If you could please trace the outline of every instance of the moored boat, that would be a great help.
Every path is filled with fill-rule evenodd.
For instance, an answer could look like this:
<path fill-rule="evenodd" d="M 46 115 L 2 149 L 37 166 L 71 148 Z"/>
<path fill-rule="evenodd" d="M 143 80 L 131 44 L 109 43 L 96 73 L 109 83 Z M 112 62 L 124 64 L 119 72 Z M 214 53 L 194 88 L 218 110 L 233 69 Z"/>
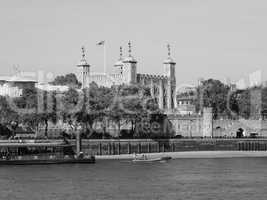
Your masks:
<path fill-rule="evenodd" d="M 135 158 L 131 161 L 136 162 L 154 162 L 167 161 L 172 159 L 172 157 L 165 156 L 163 157 L 153 158 L 149 158 L 145 155 L 144 155 L 140 157 L 135 156 Z"/>
<path fill-rule="evenodd" d="M 77 159 L 76 158 L 70 159 L 59 158 L 55 159 L 25 159 L 21 160 L 17 159 L 4 160 L 0 160 L 0 166 L 3 165 L 35 165 L 52 164 L 76 164 L 74 163 L 84 164 L 95 163 L 95 159 L 93 155 L 92 157 L 89 158 Z"/>
<path fill-rule="evenodd" d="M 83 164 L 90 163 L 95 163 L 95 157 L 91 155 L 85 155 L 81 152 L 75 153 L 73 150 L 73 145 L 65 143 L 55 142 L 37 142 L 33 141 L 29 142 L 17 141 L 10 141 L 5 143 L 0 143 L 0 165 L 30 165 L 53 164 L 66 164 L 79 163 Z"/>

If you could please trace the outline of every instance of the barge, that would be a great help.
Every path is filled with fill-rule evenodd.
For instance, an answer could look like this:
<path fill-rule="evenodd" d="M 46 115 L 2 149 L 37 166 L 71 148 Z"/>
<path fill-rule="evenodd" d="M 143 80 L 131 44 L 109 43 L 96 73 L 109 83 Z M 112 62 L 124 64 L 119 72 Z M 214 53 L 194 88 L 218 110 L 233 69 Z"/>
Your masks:
<path fill-rule="evenodd" d="M 95 163 L 95 157 L 92 155 L 85 155 L 79 151 L 79 144 L 75 154 L 73 147 L 75 146 L 65 142 L 52 142 L 46 141 L 48 142 L 28 141 L 13 141 L 11 140 L 0 144 L 0 165 L 32 165 L 55 164 L 72 164 L 76 163 L 83 164 L 88 164 Z"/>

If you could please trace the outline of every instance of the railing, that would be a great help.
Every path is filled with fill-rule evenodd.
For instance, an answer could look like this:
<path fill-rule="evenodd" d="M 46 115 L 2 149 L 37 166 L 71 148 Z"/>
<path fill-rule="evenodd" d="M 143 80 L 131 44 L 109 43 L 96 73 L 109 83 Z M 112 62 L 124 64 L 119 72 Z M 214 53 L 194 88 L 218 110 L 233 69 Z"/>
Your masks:
<path fill-rule="evenodd" d="M 261 141 L 244 141 L 246 142 L 242 142 L 238 143 L 238 150 L 241 151 L 267 151 L 267 143 L 265 143 Z"/>
<path fill-rule="evenodd" d="M 2 156 L 1 155 L 0 160 L 23 160 L 21 161 L 26 160 L 24 161 L 31 160 L 60 160 L 71 159 L 75 158 L 72 156 L 56 155 L 43 155 L 40 154 L 36 155 L 20 155 L 22 156 L 16 155 Z"/>

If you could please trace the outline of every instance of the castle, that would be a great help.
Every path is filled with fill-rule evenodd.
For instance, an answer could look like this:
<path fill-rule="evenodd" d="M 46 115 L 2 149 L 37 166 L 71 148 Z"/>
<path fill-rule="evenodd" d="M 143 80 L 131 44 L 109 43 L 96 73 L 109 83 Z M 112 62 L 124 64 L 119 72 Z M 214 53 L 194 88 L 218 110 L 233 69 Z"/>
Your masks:
<path fill-rule="evenodd" d="M 143 74 L 137 73 L 137 60 L 132 56 L 131 43 L 130 41 L 128 44 L 128 57 L 122 57 L 122 47 L 120 47 L 120 56 L 118 60 L 114 65 L 118 71 L 113 74 L 96 74 L 91 72 L 91 67 L 87 62 L 85 58 L 85 49 L 82 47 L 82 57 L 78 65 L 80 80 L 83 88 L 89 87 L 89 84 L 93 82 L 101 86 L 110 87 L 113 85 L 129 84 L 140 84 L 149 87 L 153 98 L 155 98 L 158 103 L 160 109 L 162 109 L 167 116 L 172 125 L 175 135 L 180 135 L 184 137 L 235 137 L 240 130 L 245 131 L 241 134 L 248 137 L 251 132 L 259 133 L 260 136 L 265 136 L 267 133 L 264 127 L 265 122 L 252 122 L 248 120 L 245 122 L 238 120 L 213 120 L 212 108 L 203 108 L 202 114 L 196 112 L 191 98 L 179 98 L 176 93 L 176 87 L 175 62 L 171 57 L 171 51 L 169 43 L 167 46 L 168 54 L 167 58 L 163 63 L 163 68 L 164 72 L 163 75 L 159 75 Z M 248 127 L 244 126 L 249 123 Z"/>
<path fill-rule="evenodd" d="M 167 116 L 172 125 L 176 135 L 179 135 L 195 137 L 197 136 L 212 137 L 212 109 L 203 109 L 203 115 L 201 116 L 192 111 L 185 113 L 179 111 L 179 106 L 181 103 L 181 99 L 177 105 L 176 87 L 175 62 L 171 57 L 171 51 L 169 43 L 167 46 L 168 54 L 167 58 L 163 62 L 163 68 L 164 72 L 163 75 L 159 75 L 143 74 L 137 73 L 137 60 L 132 56 L 131 41 L 128 44 L 128 56 L 123 59 L 122 52 L 122 47 L 120 47 L 120 56 L 118 60 L 114 65 L 116 68 L 117 73 L 113 74 L 95 74 L 90 71 L 91 66 L 87 62 L 85 56 L 85 49 L 82 47 L 82 58 L 77 66 L 79 70 L 79 74 L 78 76 L 82 84 L 82 88 L 89 87 L 90 83 L 94 82 L 98 85 L 107 87 L 111 87 L 113 85 L 119 85 L 124 84 L 129 85 L 134 84 L 138 84 L 149 87 L 153 98 L 155 98 L 160 109 L 162 109 Z"/>
<path fill-rule="evenodd" d="M 174 61 L 171 57 L 170 44 L 167 45 L 168 53 L 167 59 L 163 62 L 164 74 L 162 75 L 157 75 L 143 74 L 137 73 L 137 60 L 132 56 L 131 43 L 130 41 L 128 44 L 128 56 L 124 58 L 122 56 L 122 47 L 120 47 L 120 57 L 114 65 L 116 68 L 117 73 L 113 74 L 93 74 L 90 70 L 91 66 L 87 62 L 85 58 L 85 50 L 86 49 L 82 48 L 82 56 L 81 60 L 77 66 L 79 69 L 79 75 L 81 83 L 83 88 L 89 87 L 89 84 L 93 82 L 100 86 L 111 87 L 112 85 L 116 85 L 127 84 L 127 85 L 134 84 L 138 84 L 149 87 L 151 92 L 152 97 L 155 98 L 159 106 L 159 108 L 167 112 L 175 109 L 177 105 L 176 100 L 176 84 L 175 67 L 176 63 Z"/>

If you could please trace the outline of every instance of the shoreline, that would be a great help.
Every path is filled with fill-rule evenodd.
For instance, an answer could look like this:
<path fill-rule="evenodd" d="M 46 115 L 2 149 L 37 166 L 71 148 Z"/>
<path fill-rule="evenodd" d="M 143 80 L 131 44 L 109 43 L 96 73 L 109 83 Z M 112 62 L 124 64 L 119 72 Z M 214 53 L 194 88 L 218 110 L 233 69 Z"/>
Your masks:
<path fill-rule="evenodd" d="M 190 151 L 186 152 L 171 152 L 151 153 L 143 153 L 149 157 L 147 158 L 156 158 L 165 156 L 169 156 L 173 159 L 190 158 L 194 159 L 201 158 L 241 158 L 266 157 L 267 159 L 267 151 Z M 97 155 L 95 156 L 96 160 L 132 160 L 134 156 L 134 154 L 122 154 L 120 155 L 100 155 L 102 156 Z M 141 155 L 143 154 L 139 154 L 137 155 Z"/>

